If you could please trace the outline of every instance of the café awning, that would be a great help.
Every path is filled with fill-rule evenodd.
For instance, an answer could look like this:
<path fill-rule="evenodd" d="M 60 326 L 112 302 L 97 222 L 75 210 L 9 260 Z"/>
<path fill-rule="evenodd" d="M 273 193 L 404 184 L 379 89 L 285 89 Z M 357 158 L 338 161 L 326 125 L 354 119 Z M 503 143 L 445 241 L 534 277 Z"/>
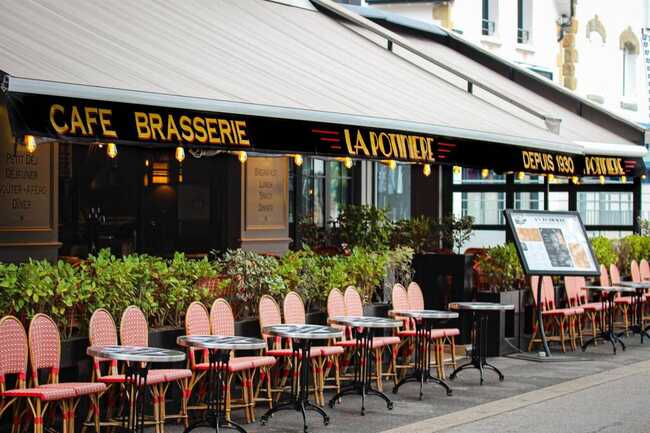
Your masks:
<path fill-rule="evenodd" d="M 62 140 L 87 142 L 100 141 L 147 147 L 191 147 L 378 159 L 422 163 L 432 162 L 491 168 L 501 171 L 521 170 L 569 175 L 581 171 L 582 148 L 565 138 L 464 91 L 366 39 L 304 0 L 266 1 L 130 1 L 112 2 L 85 0 L 27 2 L 12 0 L 5 3 L 0 20 L 0 66 L 4 97 L 14 136 L 29 134 Z"/>
<path fill-rule="evenodd" d="M 588 142 L 575 142 L 583 147 L 585 155 L 585 163 L 584 174 L 588 176 L 640 176 L 645 174 L 645 169 L 644 158 L 648 152 L 644 146 L 600 143 Z"/>

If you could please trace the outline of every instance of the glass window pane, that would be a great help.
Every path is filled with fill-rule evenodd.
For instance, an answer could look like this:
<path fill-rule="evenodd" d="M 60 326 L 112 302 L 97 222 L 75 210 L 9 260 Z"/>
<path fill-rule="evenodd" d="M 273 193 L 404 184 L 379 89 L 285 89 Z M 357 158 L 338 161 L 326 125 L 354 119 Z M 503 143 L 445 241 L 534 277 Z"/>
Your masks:
<path fill-rule="evenodd" d="M 585 225 L 631 225 L 633 214 L 633 196 L 631 192 L 578 192 L 577 197 L 577 208 L 581 215 Z"/>
<path fill-rule="evenodd" d="M 328 206 L 328 220 L 332 221 L 336 220 L 342 209 L 349 201 L 349 188 L 351 176 L 351 171 L 345 168 L 341 162 L 335 161 L 329 161 L 328 164 L 329 199 Z"/>
<path fill-rule="evenodd" d="M 544 192 L 515 192 L 515 209 L 524 210 L 539 210 L 543 209 L 544 205 Z"/>
<path fill-rule="evenodd" d="M 411 166 L 398 164 L 394 171 L 382 164 L 376 162 L 375 167 L 376 201 L 375 205 L 379 208 L 384 208 L 388 209 L 388 216 L 394 221 L 401 219 L 406 219 L 410 217 L 411 203 L 411 195 L 410 180 Z"/>
<path fill-rule="evenodd" d="M 490 170 L 487 171 L 487 177 L 482 176 L 486 174 L 483 169 L 465 168 L 461 168 L 460 171 L 454 172 L 453 179 L 453 184 L 501 184 L 505 183 L 505 175 L 499 175 Z"/>
<path fill-rule="evenodd" d="M 505 208 L 505 192 L 453 192 L 453 206 L 455 216 L 460 217 L 468 215 L 473 216 L 475 220 L 475 224 L 481 224 L 500 225 L 504 224 L 503 211 Z"/>

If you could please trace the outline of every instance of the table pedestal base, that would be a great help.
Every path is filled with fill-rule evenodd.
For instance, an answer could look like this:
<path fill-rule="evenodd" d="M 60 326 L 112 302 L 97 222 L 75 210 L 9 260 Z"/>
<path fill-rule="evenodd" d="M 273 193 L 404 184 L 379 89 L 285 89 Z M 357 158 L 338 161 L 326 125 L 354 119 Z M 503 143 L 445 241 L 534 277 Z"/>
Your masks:
<path fill-rule="evenodd" d="M 145 422 L 145 410 L 147 391 L 147 379 L 150 365 L 137 362 L 131 362 L 126 365 L 125 372 L 125 382 L 122 391 L 122 404 L 128 404 L 127 415 L 122 417 L 122 425 L 116 429 L 118 432 L 129 433 L 143 433 Z"/>
<path fill-rule="evenodd" d="M 353 383 L 346 386 L 329 401 L 329 405 L 332 409 L 341 396 L 350 395 L 360 395 L 362 400 L 361 415 L 365 415 L 365 402 L 366 396 L 375 396 L 384 400 L 389 410 L 393 410 L 393 402 L 381 391 L 372 388 L 372 367 L 373 337 L 371 328 L 365 328 L 361 329 L 353 329 L 353 333 L 356 340 L 355 353 L 355 366 Z M 374 361 L 377 362 L 382 362 L 381 358 Z"/>
<path fill-rule="evenodd" d="M 450 380 L 454 380 L 458 373 L 463 370 L 471 368 L 479 370 L 480 374 L 480 384 L 484 384 L 484 370 L 487 369 L 491 370 L 497 374 L 500 381 L 504 381 L 504 376 L 499 369 L 487 362 L 487 357 L 486 353 L 487 349 L 487 327 L 488 315 L 475 311 L 473 314 L 472 349 L 471 361 L 465 364 L 460 366 L 453 371 L 449 377 Z"/>
<path fill-rule="evenodd" d="M 308 427 L 306 418 L 306 414 L 309 410 L 315 412 L 323 418 L 324 425 L 328 425 L 330 421 L 329 417 L 323 409 L 309 401 L 309 390 L 311 363 L 310 353 L 311 351 L 311 343 L 309 339 L 301 340 L 294 339 L 292 344 L 293 346 L 293 352 L 292 356 L 293 360 L 292 385 L 291 394 L 287 401 L 280 402 L 270 409 L 265 412 L 260 419 L 260 424 L 265 425 L 273 414 L 285 410 L 293 410 L 301 413 L 303 421 L 303 429 L 304 433 L 308 433 Z"/>
<path fill-rule="evenodd" d="M 438 378 L 431 375 L 430 370 L 430 358 L 432 342 L 432 332 L 433 326 L 431 321 L 427 319 L 416 320 L 415 352 L 414 371 L 403 378 L 394 386 L 393 393 L 396 394 L 401 386 L 406 383 L 415 382 L 419 382 L 419 399 L 422 400 L 423 396 L 423 385 L 430 381 L 443 387 L 446 391 L 447 396 L 452 396 L 452 390 L 446 382 Z"/>
<path fill-rule="evenodd" d="M 617 334 L 614 330 L 615 299 L 617 292 L 611 291 L 606 294 L 607 298 L 603 302 L 603 311 L 606 312 L 606 317 L 604 323 L 602 323 L 601 328 L 604 329 L 607 325 L 607 329 L 602 331 L 600 334 L 588 340 L 583 344 L 581 349 L 584 352 L 589 345 L 594 345 L 599 341 L 609 342 L 612 346 L 613 353 L 616 354 L 617 350 L 616 346 L 617 342 L 625 352 L 626 347 L 620 337 L 625 333 Z"/>

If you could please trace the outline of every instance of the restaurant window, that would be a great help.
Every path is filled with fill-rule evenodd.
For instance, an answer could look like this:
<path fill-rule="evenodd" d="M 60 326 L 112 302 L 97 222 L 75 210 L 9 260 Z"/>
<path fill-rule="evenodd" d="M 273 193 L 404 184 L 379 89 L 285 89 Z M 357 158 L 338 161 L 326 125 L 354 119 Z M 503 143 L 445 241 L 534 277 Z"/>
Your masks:
<path fill-rule="evenodd" d="M 458 217 L 473 216 L 475 225 L 504 225 L 503 212 L 505 208 L 505 192 L 454 192 L 453 196 L 454 214 Z"/>
<path fill-rule="evenodd" d="M 382 163 L 375 163 L 375 206 L 379 208 L 386 208 L 388 211 L 388 216 L 394 221 L 410 218 L 411 210 L 411 166 L 398 164 L 393 170 Z"/>
<path fill-rule="evenodd" d="M 580 213 L 585 225 L 589 226 L 594 225 L 632 225 L 633 213 L 633 196 L 632 192 L 604 192 L 577 192 L 577 208 Z"/>
<path fill-rule="evenodd" d="M 332 221 L 336 220 L 343 207 L 351 202 L 351 196 L 352 170 L 344 167 L 343 163 L 336 161 L 332 161 L 314 158 L 305 158 L 302 167 L 300 178 L 300 184 L 297 191 L 300 195 L 296 198 L 294 191 L 290 188 L 291 201 L 298 199 L 300 212 L 298 220 L 307 220 L 321 227 Z M 294 172 L 289 174 L 295 177 L 295 168 L 291 167 Z M 293 212 L 290 217 L 293 221 Z"/>
<path fill-rule="evenodd" d="M 482 35 L 486 36 L 490 36 L 495 35 L 497 30 L 498 8 L 498 0 L 482 0 Z"/>
<path fill-rule="evenodd" d="M 517 35 L 517 42 L 521 44 L 528 44 L 532 43 L 532 25 L 533 21 L 532 17 L 533 9 L 532 0 L 518 0 Z"/>

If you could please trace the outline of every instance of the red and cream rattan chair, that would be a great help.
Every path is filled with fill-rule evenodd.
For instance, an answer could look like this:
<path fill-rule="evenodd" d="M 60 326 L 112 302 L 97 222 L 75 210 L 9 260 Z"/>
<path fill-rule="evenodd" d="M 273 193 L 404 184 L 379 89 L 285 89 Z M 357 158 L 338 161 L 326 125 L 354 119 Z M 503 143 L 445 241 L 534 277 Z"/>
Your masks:
<path fill-rule="evenodd" d="M 601 302 L 587 302 L 587 294 L 584 288 L 586 287 L 586 281 L 584 277 L 574 276 L 564 276 L 564 283 L 568 301 L 570 307 L 578 307 L 584 309 L 584 319 L 590 323 L 589 335 L 593 337 L 597 337 L 600 327 L 602 330 L 602 325 L 603 315 L 602 317 L 603 305 Z M 578 323 L 578 326 L 583 327 L 582 323 Z"/>
<path fill-rule="evenodd" d="M 316 356 L 312 362 L 316 361 L 317 365 L 316 369 L 320 383 L 319 384 L 320 398 L 321 404 L 324 404 L 324 396 L 323 392 L 325 388 L 334 389 L 337 394 L 340 390 L 340 379 L 339 356 L 343 354 L 344 350 L 341 346 L 315 346 L 311 348 L 316 350 L 321 353 Z M 289 324 L 306 324 L 305 308 L 302 299 L 298 293 L 291 291 L 285 296 L 283 304 L 284 323 Z M 333 368 L 334 374 L 334 385 L 326 385 L 326 381 Z"/>
<path fill-rule="evenodd" d="M 244 398 L 241 406 L 245 408 L 247 419 L 251 422 L 255 421 L 255 406 L 257 401 L 265 401 L 270 409 L 272 405 L 271 382 L 270 369 L 277 363 L 273 356 L 236 356 L 232 352 L 229 364 L 229 374 L 226 386 L 227 395 L 231 395 L 231 380 L 236 377 L 240 381 Z M 231 306 L 224 298 L 218 298 L 213 304 L 210 311 L 210 322 L 212 335 L 229 336 L 235 336 L 235 320 Z M 226 416 L 229 417 L 230 409 L 238 406 L 233 405 L 229 398 L 226 398 Z M 259 392 L 266 383 L 266 398 L 259 398 Z M 254 379 L 257 372 L 259 373 L 256 387 Z"/>
<path fill-rule="evenodd" d="M 100 422 L 102 426 L 120 426 L 122 421 L 111 418 L 121 396 L 122 385 L 127 381 L 125 375 L 119 373 L 118 361 L 114 360 L 93 357 L 93 371 L 92 375 L 93 381 L 106 384 L 107 390 L 102 396 L 106 396 L 107 402 L 105 406 L 106 410 L 106 421 Z M 110 312 L 105 309 L 101 308 L 94 311 L 89 322 L 89 342 L 91 346 L 111 346 L 118 345 L 118 336 L 116 324 Z M 147 381 L 152 396 L 154 416 L 153 422 L 146 421 L 146 424 L 152 424 L 157 426 L 163 422 L 158 418 L 159 389 L 156 385 L 166 382 L 164 375 L 156 372 L 156 370 L 149 370 Z M 90 413 L 86 423 L 90 422 Z"/>
<path fill-rule="evenodd" d="M 629 314 L 631 306 L 633 302 L 633 298 L 629 296 L 622 296 L 620 292 L 618 292 L 615 297 L 614 303 L 616 308 L 622 317 L 622 327 L 626 333 L 629 329 L 630 320 Z M 618 267 L 614 264 L 610 264 L 609 269 L 609 277 L 607 274 L 607 268 L 601 265 L 601 286 L 615 286 L 621 283 L 620 273 Z"/>
<path fill-rule="evenodd" d="M 414 338 L 416 334 L 414 321 L 410 318 L 397 316 L 395 314 L 394 318 L 402 321 L 403 326 L 394 332 L 401 340 L 399 350 L 404 360 L 404 364 L 399 364 L 399 354 L 394 367 L 397 372 L 402 372 L 413 367 L 411 360 L 415 346 Z M 406 289 L 401 284 L 397 283 L 393 286 L 391 294 L 392 306 L 394 311 L 411 310 Z M 437 347 L 435 359 L 438 363 Z M 440 333 L 440 337 L 444 339 L 444 333 Z"/>
<path fill-rule="evenodd" d="M 352 363 L 353 349 L 356 345 L 356 341 L 351 339 L 350 330 L 344 326 L 335 324 L 331 324 L 330 326 L 342 330 L 344 334 L 340 340 L 334 341 L 334 345 L 344 348 L 344 353 L 342 358 L 339 362 L 340 373 L 340 380 L 352 380 L 351 376 L 343 374 Z M 347 315 L 345 307 L 344 297 L 340 290 L 336 289 L 332 289 L 328 294 L 327 307 L 328 318 L 333 318 L 339 316 L 343 316 Z"/>
<path fill-rule="evenodd" d="M 157 385 L 158 391 L 158 418 L 161 422 L 159 431 L 164 432 L 164 423 L 169 419 L 181 419 L 187 428 L 188 424 L 187 405 L 189 398 L 189 381 L 192 376 L 192 371 L 188 369 L 156 369 L 154 373 L 164 375 L 165 381 Z M 120 341 L 122 345 L 148 347 L 148 324 L 143 312 L 136 306 L 130 306 L 125 309 L 122 315 L 120 322 Z M 166 415 L 166 395 L 170 384 L 176 383 L 179 387 L 181 398 L 181 405 L 179 414 Z"/>
<path fill-rule="evenodd" d="M 266 355 L 271 356 L 281 360 L 282 367 L 278 389 L 274 390 L 278 393 L 284 389 L 288 376 L 293 369 L 292 359 L 293 355 L 291 340 L 265 334 L 262 331 L 262 336 L 267 343 L 271 348 L 266 350 Z M 260 324 L 261 329 L 267 326 L 282 324 L 282 320 L 280 307 L 273 297 L 264 294 L 260 299 L 258 308 Z M 314 398 L 317 404 L 324 404 L 321 400 L 320 382 L 317 370 L 317 363 L 312 363 L 312 370 Z M 310 358 L 315 358 L 320 357 L 321 352 L 312 346 L 310 353 Z M 297 380 L 296 376 L 292 379 Z M 286 340 L 286 344 L 282 343 Z"/>
<path fill-rule="evenodd" d="M 90 409 L 93 413 L 95 429 L 99 433 L 99 413 L 98 396 L 106 390 L 106 385 L 102 383 L 86 382 L 79 382 L 59 383 L 60 351 L 60 336 L 57 326 L 49 316 L 39 313 L 32 318 L 28 330 L 31 367 L 33 386 L 38 387 L 58 389 L 67 389 L 72 388 L 75 392 L 75 398 L 68 403 L 67 414 L 64 414 L 64 423 L 68 423 L 68 432 L 74 432 L 75 412 L 81 397 L 86 396 L 90 398 Z M 39 373 L 42 369 L 48 372 L 47 384 L 39 385 Z"/>
<path fill-rule="evenodd" d="M 383 389 L 383 384 L 382 380 L 385 375 L 396 380 L 396 372 L 395 368 L 397 355 L 400 342 L 400 338 L 396 336 L 381 336 L 373 338 L 373 347 L 375 355 L 375 376 L 377 387 L 381 392 Z M 348 286 L 344 293 L 344 298 L 346 314 L 350 316 L 363 316 L 363 305 L 361 297 L 358 292 L 353 286 Z M 388 371 L 384 374 L 383 370 L 383 357 L 384 349 L 389 347 L 391 357 Z"/>
<path fill-rule="evenodd" d="M 444 365 L 450 365 L 452 369 L 456 369 L 457 365 L 456 354 L 456 346 L 455 337 L 460 335 L 459 329 L 455 328 L 439 328 L 438 330 L 443 332 L 444 336 L 439 348 L 440 354 L 440 360 L 441 364 L 438 370 L 440 379 L 445 379 L 445 374 Z M 407 292 L 409 303 L 412 309 L 416 310 L 425 309 L 423 294 L 419 284 L 415 282 L 411 282 L 408 287 Z M 449 345 L 450 358 L 445 360 L 445 345 Z M 438 345 L 438 341 L 436 341 L 436 346 Z"/>
<path fill-rule="evenodd" d="M 31 413 L 34 433 L 42 433 L 44 429 L 44 416 L 47 411 L 59 407 L 62 415 L 64 433 L 68 433 L 70 426 L 66 419 L 69 414 L 69 408 L 77 394 L 73 388 L 50 388 L 42 387 L 26 388 L 28 356 L 28 340 L 23 325 L 14 316 L 5 316 L 0 321 L 0 363 L 0 417 L 11 408 L 12 412 L 11 433 L 17 433 L 21 431 L 24 415 L 28 408 Z M 7 390 L 6 385 L 8 376 L 15 376 L 15 389 Z M 21 404 L 24 399 L 27 403 L 24 409 Z"/>
<path fill-rule="evenodd" d="M 541 307 L 545 333 L 549 342 L 554 341 L 559 342 L 563 352 L 566 352 L 566 342 L 568 342 L 574 351 L 576 348 L 576 342 L 579 338 L 582 342 L 580 331 L 576 331 L 577 323 L 581 323 L 581 316 L 585 313 L 583 309 L 579 307 L 561 308 L 556 308 L 555 299 L 555 291 L 552 280 L 550 276 L 544 276 L 542 282 L 542 299 L 537 299 L 537 292 L 539 277 L 534 275 L 531 279 L 531 289 L 536 309 Z M 539 325 L 537 322 L 537 315 L 534 314 L 533 335 L 529 343 L 528 351 L 531 351 L 534 344 L 541 342 L 541 338 L 536 338 L 539 331 Z"/>

